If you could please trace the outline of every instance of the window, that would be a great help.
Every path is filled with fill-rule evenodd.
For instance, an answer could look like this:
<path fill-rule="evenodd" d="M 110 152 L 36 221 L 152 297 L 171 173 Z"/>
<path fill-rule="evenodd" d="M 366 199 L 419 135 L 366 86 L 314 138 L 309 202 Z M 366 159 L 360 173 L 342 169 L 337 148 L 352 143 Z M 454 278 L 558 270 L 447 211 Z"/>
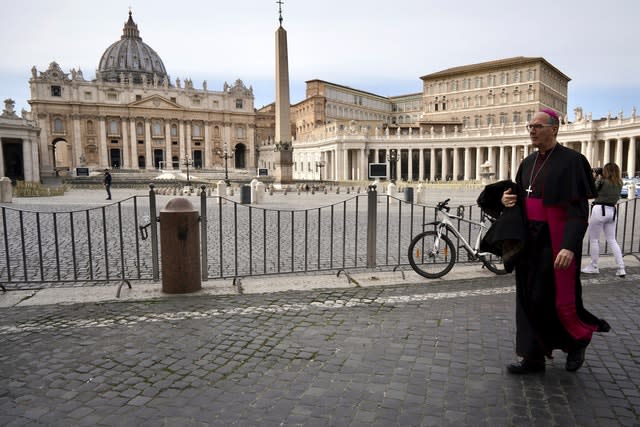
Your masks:
<path fill-rule="evenodd" d="M 111 144 L 119 144 L 119 141 L 117 140 L 111 140 L 111 142 L 110 140 Z"/>
<path fill-rule="evenodd" d="M 521 70 L 520 72 L 519 70 L 514 72 L 513 79 L 515 83 L 519 83 L 521 79 Z"/>
<path fill-rule="evenodd" d="M 535 69 L 531 69 L 527 71 L 528 80 L 531 81 L 532 81 L 536 79 L 536 71 Z"/>
<path fill-rule="evenodd" d="M 107 99 L 113 101 L 117 101 L 118 99 L 118 94 L 114 92 L 111 92 L 107 93 Z"/>
<path fill-rule="evenodd" d="M 238 109 L 242 109 L 243 107 L 243 100 L 241 99 L 236 99 L 236 108 Z"/>
<path fill-rule="evenodd" d="M 54 126 L 54 133 L 64 133 L 64 124 L 61 118 L 55 118 L 53 122 Z"/>
<path fill-rule="evenodd" d="M 140 145 L 144 145 L 144 140 L 137 140 L 137 144 Z"/>
<path fill-rule="evenodd" d="M 141 136 L 144 135 L 144 126 L 142 122 L 137 122 L 136 125 L 136 134 L 137 136 Z"/>
<path fill-rule="evenodd" d="M 176 103 L 176 97 L 171 97 L 170 100 L 175 103 Z"/>
<path fill-rule="evenodd" d="M 194 123 L 192 126 L 192 136 L 198 138 L 199 138 L 202 136 L 202 132 L 201 125 L 197 123 Z"/>
<path fill-rule="evenodd" d="M 475 126 L 476 128 L 481 126 L 482 123 L 481 118 L 480 116 L 476 116 L 475 119 Z"/>
<path fill-rule="evenodd" d="M 195 98 L 191 100 L 193 105 L 197 105 L 197 106 L 201 104 L 201 100 L 199 98 Z"/>
<path fill-rule="evenodd" d="M 244 128 L 242 127 L 237 127 L 236 130 L 236 137 L 240 139 L 243 139 L 244 137 Z"/>
<path fill-rule="evenodd" d="M 171 127 L 171 136 L 173 137 L 177 137 L 178 135 L 178 131 L 177 126 L 176 124 L 172 124 Z"/>
<path fill-rule="evenodd" d="M 152 123 L 152 136 L 155 137 L 162 137 L 163 135 L 162 128 L 162 124 L 160 120 L 153 120 Z"/>
<path fill-rule="evenodd" d="M 143 100 L 142 99 L 142 95 L 137 95 L 135 96 L 136 100 L 137 101 Z"/>
<path fill-rule="evenodd" d="M 61 86 L 56 85 L 52 85 L 51 88 L 51 96 L 57 97 L 61 97 Z"/>
<path fill-rule="evenodd" d="M 93 134 L 94 132 L 94 126 L 93 121 L 89 120 L 88 122 L 87 120 L 87 133 L 89 134 Z"/>
<path fill-rule="evenodd" d="M 482 77 L 476 77 L 475 80 L 475 88 L 481 88 L 482 86 Z"/>
<path fill-rule="evenodd" d="M 92 93 L 87 91 L 85 91 L 84 94 L 84 99 L 87 100 L 91 100 L 92 98 Z"/>
<path fill-rule="evenodd" d="M 500 125 L 506 125 L 507 121 L 507 117 L 506 113 L 501 113 L 500 116 Z"/>
<path fill-rule="evenodd" d="M 513 123 L 518 124 L 520 124 L 520 112 L 514 112 L 513 115 Z"/>
<path fill-rule="evenodd" d="M 494 115 L 491 114 L 487 116 L 487 124 L 488 126 L 492 126 L 494 123 Z"/>
<path fill-rule="evenodd" d="M 503 85 L 508 83 L 508 77 L 507 73 L 504 73 L 504 71 L 501 75 L 501 80 L 500 80 Z"/>
<path fill-rule="evenodd" d="M 113 120 L 113 119 L 109 121 L 109 134 L 112 135 L 119 135 L 119 131 L 118 124 L 117 120 Z"/>

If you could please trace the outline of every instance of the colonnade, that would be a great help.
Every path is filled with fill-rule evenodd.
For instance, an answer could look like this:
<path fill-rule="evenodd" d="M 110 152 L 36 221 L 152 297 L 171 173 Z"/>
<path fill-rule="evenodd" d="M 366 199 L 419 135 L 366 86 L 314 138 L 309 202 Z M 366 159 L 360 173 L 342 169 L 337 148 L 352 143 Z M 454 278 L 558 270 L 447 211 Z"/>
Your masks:
<path fill-rule="evenodd" d="M 328 140 L 325 149 L 306 150 L 302 147 L 294 148 L 294 162 L 302 159 L 311 164 L 321 160 L 325 165 L 322 178 L 335 181 L 368 180 L 368 163 L 386 163 L 391 178 L 401 181 L 480 180 L 485 172 L 491 173 L 492 180 L 514 179 L 520 162 L 534 150 L 527 136 L 500 142 L 494 138 L 469 139 L 463 142 L 455 141 L 424 141 L 420 137 L 391 143 L 387 140 L 351 141 L 343 137 L 341 142 Z M 640 127 L 635 136 L 617 137 L 584 140 L 580 138 L 574 139 L 569 135 L 559 135 L 558 139 L 561 144 L 580 152 L 588 159 L 592 167 L 600 167 L 609 162 L 614 162 L 619 165 L 624 175 L 631 176 L 638 176 L 640 133 Z M 319 179 L 318 169 L 303 169 L 294 174 L 294 179 Z M 392 168 L 390 152 L 396 149 L 397 159 Z"/>

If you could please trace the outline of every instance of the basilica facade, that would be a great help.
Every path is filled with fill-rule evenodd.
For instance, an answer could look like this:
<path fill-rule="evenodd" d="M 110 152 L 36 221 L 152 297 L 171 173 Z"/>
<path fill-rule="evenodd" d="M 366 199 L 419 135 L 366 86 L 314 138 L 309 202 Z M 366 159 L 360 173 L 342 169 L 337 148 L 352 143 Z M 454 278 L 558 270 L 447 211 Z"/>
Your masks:
<path fill-rule="evenodd" d="M 48 69 L 40 71 L 34 67 L 29 82 L 31 93 L 31 114 L 40 126 L 39 149 L 42 175 L 72 172 L 79 166 L 97 170 L 108 168 L 129 170 L 180 169 L 187 163 L 196 169 L 219 169 L 225 160 L 232 159 L 232 167 L 241 169 L 256 168 L 256 119 L 253 90 L 238 79 L 232 84 L 225 83 L 221 90 L 210 90 L 204 81 L 201 88 L 196 88 L 191 80 L 171 79 L 157 53 L 143 41 L 130 12 L 121 37 L 104 51 L 100 59 L 95 80 L 85 80 L 81 70 L 64 71 L 53 61 Z"/>

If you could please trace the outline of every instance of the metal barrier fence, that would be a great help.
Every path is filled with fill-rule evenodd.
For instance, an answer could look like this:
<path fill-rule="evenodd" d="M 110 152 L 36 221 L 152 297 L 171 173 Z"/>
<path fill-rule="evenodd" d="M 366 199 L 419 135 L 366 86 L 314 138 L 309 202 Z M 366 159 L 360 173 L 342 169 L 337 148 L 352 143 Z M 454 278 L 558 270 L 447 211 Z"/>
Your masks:
<path fill-rule="evenodd" d="M 425 224 L 438 218 L 434 207 L 406 202 L 372 190 L 331 205 L 309 209 L 267 209 L 254 205 L 245 205 L 224 197 L 200 195 L 201 245 L 202 279 L 238 277 L 342 270 L 408 268 L 407 249 L 413 236 L 426 229 Z M 83 285 L 104 282 L 128 282 L 134 280 L 159 281 L 162 266 L 158 262 L 161 249 L 158 234 L 156 195 L 152 185 L 148 197 L 135 196 L 110 205 L 78 211 L 27 211 L 1 205 L 0 260 L 0 286 L 10 289 L 31 288 L 69 284 Z M 640 252 L 640 231 L 636 225 L 638 199 L 620 201 L 617 217 L 617 239 L 625 254 Z M 477 206 L 459 206 L 458 213 L 469 219 L 480 221 L 483 213 Z M 468 241 L 472 241 L 479 230 L 460 221 L 457 226 Z M 459 262 L 467 262 L 465 251 L 458 251 Z M 585 237 L 584 254 L 588 254 L 588 238 Z M 605 245 L 601 245 L 605 254 L 610 250 Z"/>

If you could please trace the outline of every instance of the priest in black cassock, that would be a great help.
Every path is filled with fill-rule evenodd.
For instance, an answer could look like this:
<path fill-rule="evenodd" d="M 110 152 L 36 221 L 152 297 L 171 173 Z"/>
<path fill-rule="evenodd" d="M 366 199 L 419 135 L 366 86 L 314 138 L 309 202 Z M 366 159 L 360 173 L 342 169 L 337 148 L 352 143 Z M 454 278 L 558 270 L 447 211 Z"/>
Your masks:
<path fill-rule="evenodd" d="M 567 353 L 565 368 L 569 371 L 577 371 L 584 362 L 585 352 L 594 332 L 605 332 L 609 330 L 609 325 L 586 310 L 583 305 L 580 273 L 582 242 L 588 226 L 589 209 L 588 199 L 595 197 L 596 193 L 589 163 L 583 155 L 558 143 L 556 139 L 559 127 L 558 115 L 552 110 L 546 109 L 535 114 L 527 127 L 530 133 L 532 144 L 537 150 L 522 161 L 517 173 L 516 182 L 520 187 L 521 198 L 508 189 L 503 195 L 502 202 L 507 209 L 520 209 L 525 219 L 526 235 L 525 247 L 516 261 L 516 352 L 523 360 L 507 366 L 508 372 L 514 374 L 540 373 L 545 371 L 545 357 L 551 358 L 553 350 L 560 349 Z"/>

